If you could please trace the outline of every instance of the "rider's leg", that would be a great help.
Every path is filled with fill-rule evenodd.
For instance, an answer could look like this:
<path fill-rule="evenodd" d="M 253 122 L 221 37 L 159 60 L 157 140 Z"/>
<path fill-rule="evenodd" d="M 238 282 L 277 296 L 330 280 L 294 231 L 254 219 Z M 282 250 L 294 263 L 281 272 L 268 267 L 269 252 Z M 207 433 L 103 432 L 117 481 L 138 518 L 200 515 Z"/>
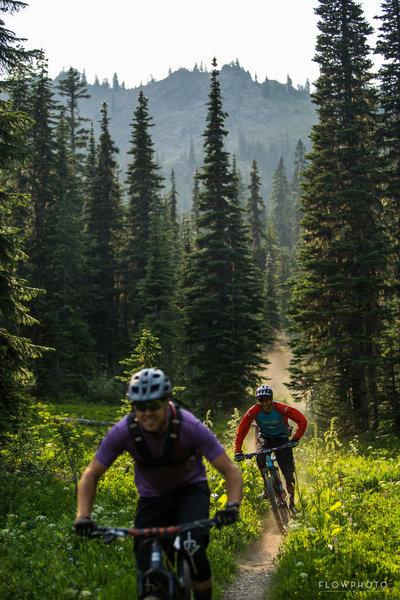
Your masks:
<path fill-rule="evenodd" d="M 264 490 L 261 495 L 262 499 L 267 497 L 265 489 L 266 482 L 265 481 L 264 469 L 266 465 L 266 455 L 258 455 L 256 458 L 257 465 L 261 476 L 262 477 Z M 266 440 L 259 436 L 256 441 L 255 450 L 257 452 L 267 449 L 268 447 Z"/>
<path fill-rule="evenodd" d="M 294 477 L 295 467 L 292 448 L 284 448 L 276 452 L 278 464 L 282 472 L 285 479 L 286 484 L 286 488 L 289 495 L 289 505 L 292 510 L 294 508 L 295 486 L 295 475 Z"/>
<path fill-rule="evenodd" d="M 295 489 L 295 482 L 294 473 L 292 472 L 283 472 L 286 483 L 286 488 L 288 493 L 290 497 L 290 501 L 294 503 Z"/>
<path fill-rule="evenodd" d="M 207 531 L 193 530 L 182 535 L 182 543 L 186 559 L 188 563 L 190 571 L 192 589 L 195 600 L 211 600 L 212 580 L 211 569 L 206 552 L 209 541 L 209 536 Z M 178 523 L 184 523 L 209 517 L 210 499 L 210 494 L 207 482 L 202 482 L 181 488 L 177 509 Z"/>

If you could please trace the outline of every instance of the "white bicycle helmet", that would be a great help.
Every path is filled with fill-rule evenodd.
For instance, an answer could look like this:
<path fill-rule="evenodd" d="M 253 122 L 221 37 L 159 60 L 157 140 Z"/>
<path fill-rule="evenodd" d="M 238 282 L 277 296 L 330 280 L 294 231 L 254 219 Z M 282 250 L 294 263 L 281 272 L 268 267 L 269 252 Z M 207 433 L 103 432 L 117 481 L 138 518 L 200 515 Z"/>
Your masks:
<path fill-rule="evenodd" d="M 163 398 L 167 397 L 171 394 L 172 388 L 170 381 L 163 371 L 157 368 L 145 368 L 133 375 L 130 381 L 128 389 L 128 395 L 130 402 L 144 402 Z"/>

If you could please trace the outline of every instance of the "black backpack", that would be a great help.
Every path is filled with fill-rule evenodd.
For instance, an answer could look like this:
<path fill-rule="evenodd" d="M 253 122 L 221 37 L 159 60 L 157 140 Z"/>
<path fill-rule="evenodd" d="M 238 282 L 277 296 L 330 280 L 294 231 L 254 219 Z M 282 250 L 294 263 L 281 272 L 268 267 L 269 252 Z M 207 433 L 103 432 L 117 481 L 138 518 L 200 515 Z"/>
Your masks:
<path fill-rule="evenodd" d="M 133 410 L 128 416 L 128 426 L 136 450 L 140 457 L 136 462 L 143 468 L 149 468 L 180 465 L 184 463 L 192 456 L 196 454 L 196 450 L 192 447 L 188 453 L 182 451 L 179 447 L 178 438 L 182 417 L 180 408 L 170 401 L 169 405 L 172 411 L 172 418 L 169 425 L 167 438 L 161 458 L 155 459 L 151 453 L 149 447 L 144 439 L 139 425 L 135 418 L 136 416 Z"/>

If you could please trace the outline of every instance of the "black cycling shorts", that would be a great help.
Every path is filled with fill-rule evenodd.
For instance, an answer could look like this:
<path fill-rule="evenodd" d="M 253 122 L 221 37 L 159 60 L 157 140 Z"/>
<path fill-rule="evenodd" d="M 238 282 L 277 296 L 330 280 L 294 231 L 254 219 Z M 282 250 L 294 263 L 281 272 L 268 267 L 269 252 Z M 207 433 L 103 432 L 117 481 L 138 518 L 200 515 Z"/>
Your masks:
<path fill-rule="evenodd" d="M 294 482 L 294 477 L 293 475 L 295 468 L 292 448 L 285 448 L 276 452 L 276 456 L 279 467 L 288 483 Z M 270 436 L 262 437 L 259 433 L 256 443 L 256 452 L 280 446 L 285 444 L 289 441 L 287 437 L 276 437 Z M 259 455 L 257 458 L 257 466 L 262 469 L 266 463 L 266 455 Z"/>
<path fill-rule="evenodd" d="M 173 491 L 167 494 L 152 498 L 139 498 L 135 518 L 135 527 L 138 528 L 174 525 L 208 518 L 210 506 L 210 492 L 207 482 L 198 482 Z M 209 542 L 208 530 L 193 530 L 182 535 L 181 540 L 189 567 L 192 580 L 198 582 L 207 581 L 211 576 L 210 565 L 206 553 L 206 549 Z M 146 572 L 150 565 L 151 539 L 134 538 L 134 547 L 138 571 Z M 164 545 L 167 551 L 171 549 L 173 540 L 167 540 Z"/>

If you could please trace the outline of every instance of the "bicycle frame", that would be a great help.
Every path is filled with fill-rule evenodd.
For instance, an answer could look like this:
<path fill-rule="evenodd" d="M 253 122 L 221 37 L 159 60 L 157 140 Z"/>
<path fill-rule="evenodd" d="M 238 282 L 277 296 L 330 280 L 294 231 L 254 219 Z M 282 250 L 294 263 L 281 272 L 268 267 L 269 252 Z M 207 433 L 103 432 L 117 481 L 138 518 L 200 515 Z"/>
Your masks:
<path fill-rule="evenodd" d="M 96 527 L 92 532 L 90 537 L 101 537 L 105 543 L 109 543 L 118 538 L 124 538 L 128 536 L 138 537 L 153 538 L 151 554 L 150 567 L 146 572 L 138 572 L 138 596 L 140 597 L 145 594 L 149 596 L 158 589 L 162 588 L 165 600 L 189 600 L 191 591 L 189 569 L 180 547 L 180 534 L 198 528 L 205 529 L 216 525 L 215 519 L 204 519 L 176 526 L 144 528 Z M 161 542 L 163 538 L 175 539 L 171 548 L 177 560 L 171 561 Z"/>
<path fill-rule="evenodd" d="M 285 533 L 289 519 L 290 513 L 287 501 L 287 495 L 282 483 L 278 466 L 274 464 L 277 461 L 276 456 L 272 456 L 273 453 L 284 448 L 292 447 L 289 443 L 278 447 L 252 453 L 244 454 L 244 458 L 252 458 L 259 455 L 266 455 L 266 464 L 263 470 L 264 486 L 264 490 L 268 497 L 270 505 L 279 529 L 281 533 Z"/>

